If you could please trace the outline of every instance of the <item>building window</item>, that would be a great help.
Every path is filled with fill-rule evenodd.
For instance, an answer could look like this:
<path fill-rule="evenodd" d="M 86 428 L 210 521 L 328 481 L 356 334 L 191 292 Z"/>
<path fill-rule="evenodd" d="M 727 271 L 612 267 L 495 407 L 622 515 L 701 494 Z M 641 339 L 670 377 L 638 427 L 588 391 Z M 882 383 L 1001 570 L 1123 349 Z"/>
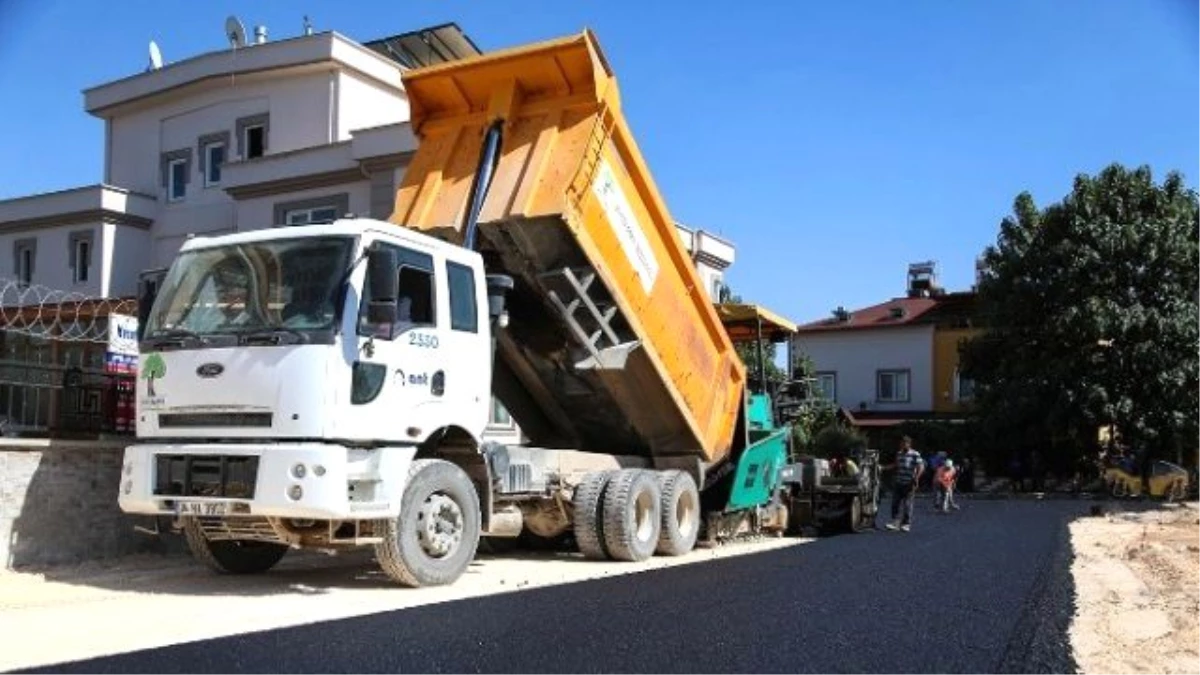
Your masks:
<path fill-rule="evenodd" d="M 204 147 L 204 157 L 205 161 L 204 174 L 206 187 L 218 185 L 221 180 L 221 170 L 225 160 L 226 148 L 225 144 L 221 142 L 215 142 L 209 144 Z"/>
<path fill-rule="evenodd" d="M 331 222 L 346 215 L 349 209 L 349 193 L 341 193 L 322 197 L 275 204 L 274 209 L 275 224 L 292 225 L 292 226 Z"/>
<path fill-rule="evenodd" d="M 815 375 L 818 395 L 824 399 L 831 402 L 837 400 L 837 377 L 835 372 L 817 372 Z"/>
<path fill-rule="evenodd" d="M 186 193 L 187 173 L 187 160 L 183 159 L 176 159 L 170 161 L 168 165 L 168 201 L 178 201 L 183 199 Z"/>
<path fill-rule="evenodd" d="M 285 217 L 285 224 L 293 226 L 320 223 L 327 223 L 336 220 L 338 216 L 337 208 L 333 206 L 322 207 L 287 210 Z"/>
<path fill-rule="evenodd" d="M 221 131 L 200 136 L 197 141 L 197 150 L 199 154 L 199 170 L 204 179 L 204 187 L 212 187 L 220 184 L 223 168 L 229 156 L 230 138 L 230 131 Z"/>
<path fill-rule="evenodd" d="M 167 202 L 174 202 L 184 198 L 186 193 L 186 186 L 190 179 L 190 169 L 192 154 L 192 147 L 163 153 L 160 157 L 160 182 L 165 191 Z"/>
<path fill-rule="evenodd" d="M 499 400 L 493 396 L 491 400 L 491 410 L 489 422 L 489 426 L 496 427 L 511 428 L 515 428 L 511 415 Z"/>
<path fill-rule="evenodd" d="M 239 155 L 243 159 L 252 159 L 264 156 L 268 148 L 269 124 L 269 114 L 262 114 L 238 119 L 236 123 Z"/>
<path fill-rule="evenodd" d="M 251 159 L 261 157 L 265 151 L 265 127 L 260 125 L 248 127 L 244 130 L 245 136 L 244 144 L 246 149 L 246 158 Z"/>
<path fill-rule="evenodd" d="M 879 370 L 877 374 L 877 401 L 889 403 L 908 402 L 910 398 L 909 386 L 910 374 L 909 370 Z"/>
<path fill-rule="evenodd" d="M 975 384 L 973 379 L 964 376 L 956 368 L 954 376 L 955 402 L 969 402 L 974 398 Z"/>
<path fill-rule="evenodd" d="M 90 278 L 90 269 L 92 265 L 92 257 L 94 236 L 92 231 L 73 232 L 70 236 L 69 265 L 72 270 L 73 282 L 77 284 L 89 282 Z"/>
<path fill-rule="evenodd" d="M 35 270 L 36 254 L 36 239 L 24 239 L 14 242 L 14 272 L 19 282 L 25 285 L 32 284 Z"/>
<path fill-rule="evenodd" d="M 447 267 L 452 330 L 476 333 L 478 329 L 477 309 L 475 285 L 475 279 L 471 268 L 457 263 L 447 262 Z"/>

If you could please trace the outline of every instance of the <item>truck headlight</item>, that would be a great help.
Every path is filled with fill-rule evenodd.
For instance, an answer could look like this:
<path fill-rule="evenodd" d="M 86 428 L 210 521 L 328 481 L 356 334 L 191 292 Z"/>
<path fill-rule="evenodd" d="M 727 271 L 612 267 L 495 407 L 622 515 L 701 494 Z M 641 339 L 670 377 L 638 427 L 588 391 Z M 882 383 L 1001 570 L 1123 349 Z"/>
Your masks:
<path fill-rule="evenodd" d="M 298 463 L 292 467 L 292 475 L 297 479 L 303 479 L 307 472 L 305 465 L 301 463 Z"/>
<path fill-rule="evenodd" d="M 294 484 L 288 489 L 288 497 L 295 501 L 299 501 L 302 497 L 303 493 L 302 486 Z"/>

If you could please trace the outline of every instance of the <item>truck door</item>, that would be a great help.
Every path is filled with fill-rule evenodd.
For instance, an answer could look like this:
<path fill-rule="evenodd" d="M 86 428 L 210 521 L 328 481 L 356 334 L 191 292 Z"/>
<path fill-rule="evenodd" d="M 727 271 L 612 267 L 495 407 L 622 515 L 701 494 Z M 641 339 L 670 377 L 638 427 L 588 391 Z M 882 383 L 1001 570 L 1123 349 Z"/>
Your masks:
<path fill-rule="evenodd" d="M 392 325 L 371 323 L 365 298 L 370 298 L 369 277 L 365 283 L 358 318 L 358 355 L 354 370 L 349 414 L 338 422 L 344 436 L 404 441 L 413 439 L 408 429 L 423 429 L 442 415 L 429 407 L 440 408 L 444 398 L 444 375 L 438 376 L 445 368 L 442 344 L 443 327 L 439 325 L 438 296 L 439 280 L 433 256 L 426 252 L 389 244 L 379 244 L 395 251 L 399 261 L 396 321 Z"/>
<path fill-rule="evenodd" d="M 448 313 L 446 327 L 442 332 L 442 346 L 445 357 L 444 383 L 446 404 L 452 407 L 451 413 L 458 424 L 477 434 L 482 434 L 488 420 L 491 388 L 491 346 L 486 314 L 486 290 L 482 281 L 482 273 L 476 268 L 463 262 L 446 260 L 444 276 L 447 283 Z"/>

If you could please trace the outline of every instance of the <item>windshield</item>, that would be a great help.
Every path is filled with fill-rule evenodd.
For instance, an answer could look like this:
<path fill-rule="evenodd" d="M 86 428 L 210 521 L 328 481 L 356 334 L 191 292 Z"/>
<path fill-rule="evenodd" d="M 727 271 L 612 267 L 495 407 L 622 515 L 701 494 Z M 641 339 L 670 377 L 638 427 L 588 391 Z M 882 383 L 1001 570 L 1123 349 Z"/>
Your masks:
<path fill-rule="evenodd" d="M 323 237 L 265 241 L 199 249 L 181 254 L 170 268 L 147 323 L 146 336 L 150 338 L 180 332 L 202 335 L 229 334 L 267 330 L 315 331 L 332 329 L 337 312 L 341 278 L 347 269 L 354 240 L 349 237 Z"/>

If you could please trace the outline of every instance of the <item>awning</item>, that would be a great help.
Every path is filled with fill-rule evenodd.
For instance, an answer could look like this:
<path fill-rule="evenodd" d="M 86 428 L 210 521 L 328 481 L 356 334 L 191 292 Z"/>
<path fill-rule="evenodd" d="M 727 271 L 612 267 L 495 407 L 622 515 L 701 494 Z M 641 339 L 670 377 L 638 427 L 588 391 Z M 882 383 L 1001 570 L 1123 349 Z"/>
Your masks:
<path fill-rule="evenodd" d="M 753 342 L 757 337 L 760 326 L 763 338 L 769 342 L 782 342 L 787 340 L 796 332 L 796 324 L 760 305 L 721 303 L 715 305 L 719 317 L 733 342 Z"/>
<path fill-rule="evenodd" d="M 856 412 L 843 407 L 840 412 L 852 426 L 863 428 L 881 428 L 892 427 L 911 422 L 915 423 L 928 422 L 956 424 L 961 424 L 966 422 L 961 414 L 923 411 L 866 411 L 860 410 Z"/>

